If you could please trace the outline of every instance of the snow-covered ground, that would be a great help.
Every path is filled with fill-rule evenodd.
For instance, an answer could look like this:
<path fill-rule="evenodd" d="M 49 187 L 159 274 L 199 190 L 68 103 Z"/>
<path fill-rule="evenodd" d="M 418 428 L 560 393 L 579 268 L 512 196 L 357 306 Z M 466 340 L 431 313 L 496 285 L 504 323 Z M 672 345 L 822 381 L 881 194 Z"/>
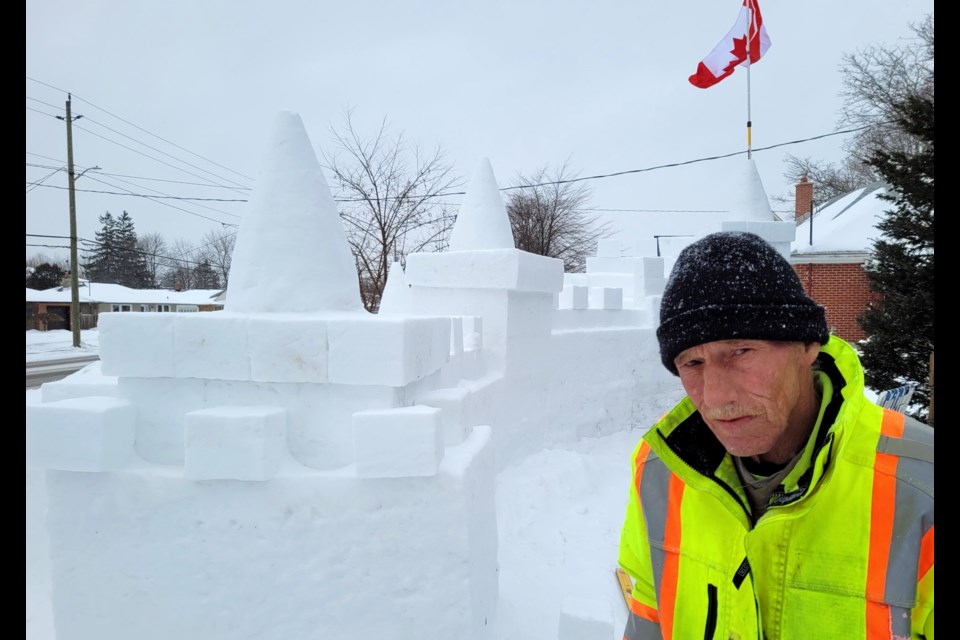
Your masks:
<path fill-rule="evenodd" d="M 30 330 L 26 331 L 26 363 L 35 362 L 72 356 L 95 355 L 99 353 L 99 335 L 96 329 L 80 331 L 80 347 L 73 347 L 73 336 L 71 331 L 65 330 L 58 330 L 44 331 Z"/>

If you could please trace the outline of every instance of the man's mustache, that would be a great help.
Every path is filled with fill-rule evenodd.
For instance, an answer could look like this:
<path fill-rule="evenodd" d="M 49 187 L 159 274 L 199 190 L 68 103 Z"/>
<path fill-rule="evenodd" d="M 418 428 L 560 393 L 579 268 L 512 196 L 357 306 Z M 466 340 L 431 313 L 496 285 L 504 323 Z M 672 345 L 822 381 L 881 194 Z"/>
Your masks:
<path fill-rule="evenodd" d="M 731 420 L 737 418 L 762 415 L 764 411 L 760 407 L 744 407 L 740 405 L 725 405 L 727 406 L 701 410 L 701 414 L 705 419 L 712 420 Z"/>

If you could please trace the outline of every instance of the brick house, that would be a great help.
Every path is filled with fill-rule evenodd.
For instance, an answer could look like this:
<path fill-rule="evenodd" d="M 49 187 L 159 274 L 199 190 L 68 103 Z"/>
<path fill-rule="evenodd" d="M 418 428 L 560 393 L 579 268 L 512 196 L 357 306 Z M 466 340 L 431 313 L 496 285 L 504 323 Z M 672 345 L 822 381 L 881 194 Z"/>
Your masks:
<path fill-rule="evenodd" d="M 832 332 L 850 342 L 862 340 L 865 336 L 857 321 L 858 317 L 876 295 L 871 291 L 863 266 L 871 254 L 873 240 L 881 234 L 875 226 L 894 205 L 878 197 L 888 191 L 889 186 L 882 182 L 877 182 L 829 201 L 811 215 L 814 184 L 804 178 L 796 186 L 795 218 L 797 225 L 795 240 L 791 244 L 791 261 L 807 292 L 812 298 L 825 307 L 828 324 Z"/>

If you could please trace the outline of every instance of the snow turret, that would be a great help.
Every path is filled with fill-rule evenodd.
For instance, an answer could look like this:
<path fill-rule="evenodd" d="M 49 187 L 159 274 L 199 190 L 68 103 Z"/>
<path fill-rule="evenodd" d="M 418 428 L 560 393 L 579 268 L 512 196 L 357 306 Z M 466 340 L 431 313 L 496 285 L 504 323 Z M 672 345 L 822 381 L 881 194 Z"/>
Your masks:
<path fill-rule="evenodd" d="M 362 309 L 356 269 L 343 226 L 331 193 L 300 116 L 290 111 L 282 111 L 276 118 L 263 166 L 236 241 L 224 310 L 234 312 L 281 312 L 346 311 Z M 302 286 L 306 279 L 312 283 L 309 287 Z"/>
<path fill-rule="evenodd" d="M 453 251 L 495 249 L 515 249 L 515 244 L 509 218 L 498 187 L 489 158 L 480 158 L 472 175 L 467 193 L 462 204 L 452 231 L 449 249 Z"/>

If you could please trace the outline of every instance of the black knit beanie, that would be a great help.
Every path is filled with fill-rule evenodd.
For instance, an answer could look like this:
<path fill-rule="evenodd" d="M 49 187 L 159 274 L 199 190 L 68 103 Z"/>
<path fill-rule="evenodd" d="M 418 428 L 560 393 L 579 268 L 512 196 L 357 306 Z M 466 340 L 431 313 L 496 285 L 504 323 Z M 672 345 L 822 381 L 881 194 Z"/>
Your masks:
<path fill-rule="evenodd" d="M 662 362 L 674 375 L 678 374 L 674 358 L 688 348 L 716 340 L 743 339 L 797 341 L 826 343 L 829 337 L 824 309 L 807 296 L 797 275 L 787 260 L 773 247 L 759 236 L 746 232 L 718 232 L 706 236 L 684 248 L 680 253 L 671 272 L 662 297 L 660 309 L 660 325 L 657 331 Z"/>

